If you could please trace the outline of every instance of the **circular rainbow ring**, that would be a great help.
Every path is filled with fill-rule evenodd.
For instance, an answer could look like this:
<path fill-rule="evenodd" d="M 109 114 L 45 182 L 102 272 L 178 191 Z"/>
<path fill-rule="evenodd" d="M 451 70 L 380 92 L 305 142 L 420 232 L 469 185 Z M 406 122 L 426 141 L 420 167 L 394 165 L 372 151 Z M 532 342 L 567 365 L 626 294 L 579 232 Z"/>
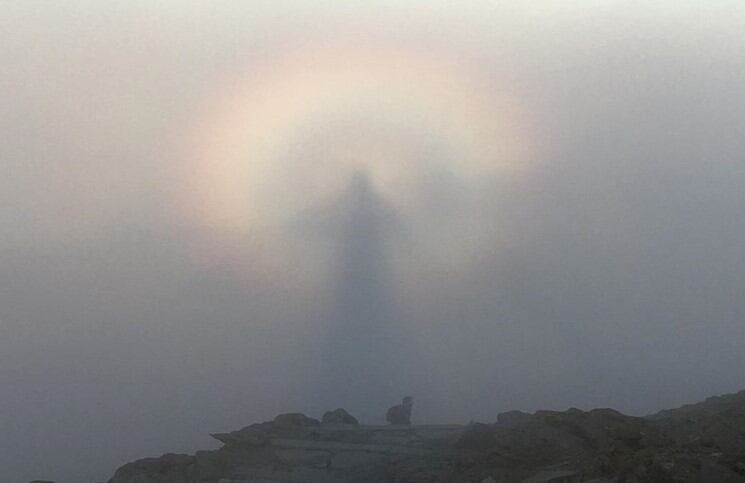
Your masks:
<path fill-rule="evenodd" d="M 516 99 L 501 88 L 485 68 L 463 60 L 454 49 L 431 50 L 420 46 L 411 48 L 338 39 L 333 45 L 322 43 L 277 49 L 252 61 L 245 73 L 226 83 L 189 128 L 182 174 L 187 184 L 186 197 L 180 204 L 186 215 L 211 231 L 244 234 L 269 226 L 303 206 L 339 191 L 354 171 L 366 171 L 378 191 L 393 203 L 408 205 L 416 194 L 416 178 L 435 161 L 428 154 L 434 144 L 447 156 L 440 156 L 438 167 L 463 180 L 516 173 L 530 164 L 531 152 L 525 115 Z M 319 153 L 303 159 L 303 153 Z"/>

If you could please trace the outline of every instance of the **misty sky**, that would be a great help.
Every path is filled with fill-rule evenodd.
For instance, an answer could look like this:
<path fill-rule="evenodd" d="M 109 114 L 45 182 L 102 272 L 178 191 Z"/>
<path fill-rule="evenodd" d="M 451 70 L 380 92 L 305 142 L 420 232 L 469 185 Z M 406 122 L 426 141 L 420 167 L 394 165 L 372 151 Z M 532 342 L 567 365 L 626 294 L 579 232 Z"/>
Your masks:
<path fill-rule="evenodd" d="M 358 1 L 13 1 L 0 2 L 0 464 L 0 482 L 47 478 L 63 483 L 91 483 L 109 478 L 117 467 L 136 458 L 215 447 L 207 433 L 231 430 L 293 410 L 315 416 L 340 405 L 367 422 L 381 422 L 386 408 L 408 393 L 415 397 L 415 422 L 494 421 L 501 410 L 609 406 L 637 415 L 745 388 L 745 42 L 745 5 L 740 1 Z"/>

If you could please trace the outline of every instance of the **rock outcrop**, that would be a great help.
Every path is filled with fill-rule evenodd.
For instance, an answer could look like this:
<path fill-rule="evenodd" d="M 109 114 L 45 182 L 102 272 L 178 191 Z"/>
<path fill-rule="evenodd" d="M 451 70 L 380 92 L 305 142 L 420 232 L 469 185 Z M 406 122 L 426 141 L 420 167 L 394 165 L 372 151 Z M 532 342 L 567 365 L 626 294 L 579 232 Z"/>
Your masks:
<path fill-rule="evenodd" d="M 583 411 L 572 409 L 563 412 L 539 411 L 532 415 L 514 412 L 500 414 L 496 424 L 471 424 L 459 442 L 455 466 L 450 482 L 481 481 L 488 477 L 500 482 L 572 482 L 576 481 L 621 482 L 745 482 L 745 391 L 737 394 L 709 399 L 702 403 L 660 413 L 646 418 L 631 417 L 610 409 Z"/>
<path fill-rule="evenodd" d="M 119 469 L 108 483 L 242 483 L 255 482 L 268 483 L 291 482 L 326 483 L 381 483 L 389 481 L 426 483 L 440 481 L 450 473 L 455 446 L 466 427 L 459 425 L 388 426 L 359 425 L 355 418 L 342 409 L 326 413 L 323 423 L 299 413 L 278 415 L 273 421 L 251 425 L 238 431 L 212 434 L 225 445 L 218 450 L 198 452 L 194 455 L 165 455 L 159 458 L 148 458 L 125 465 Z"/>
<path fill-rule="evenodd" d="M 708 399 L 701 403 L 661 412 L 645 418 L 628 416 L 611 409 L 523 412 L 514 411 L 499 414 L 494 424 L 472 423 L 468 425 L 400 425 L 374 426 L 354 424 L 355 419 L 343 410 L 326 413 L 322 422 L 298 413 L 280 415 L 272 421 L 253 425 L 234 432 L 213 434 L 224 445 L 219 450 L 198 452 L 194 455 L 168 455 L 140 460 L 121 467 L 109 483 L 446 483 L 590 483 L 745 482 L 745 395 L 744 391 L 736 394 Z"/>
<path fill-rule="evenodd" d="M 358 420 L 354 416 L 350 415 L 347 411 L 341 408 L 339 408 L 333 411 L 329 411 L 324 414 L 322 418 L 322 424 L 351 424 L 355 425 L 359 424 Z"/>

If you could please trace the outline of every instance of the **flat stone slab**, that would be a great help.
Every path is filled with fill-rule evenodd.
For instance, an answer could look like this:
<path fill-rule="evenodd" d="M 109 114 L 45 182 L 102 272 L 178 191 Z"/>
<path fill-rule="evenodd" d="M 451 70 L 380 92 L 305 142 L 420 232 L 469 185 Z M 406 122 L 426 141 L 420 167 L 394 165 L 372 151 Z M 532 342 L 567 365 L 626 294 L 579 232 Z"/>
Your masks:
<path fill-rule="evenodd" d="M 300 468 L 290 471 L 249 468 L 244 467 L 236 470 L 231 478 L 224 483 L 262 483 L 266 482 L 277 483 L 347 483 L 346 480 L 323 470 L 317 470 L 304 468 Z"/>
<path fill-rule="evenodd" d="M 337 442 L 316 441 L 274 438 L 270 440 L 271 446 L 279 448 L 286 448 L 310 450 L 327 451 L 336 453 L 346 451 L 365 452 L 400 455 L 423 456 L 427 456 L 434 453 L 430 450 L 419 448 L 398 445 L 382 444 L 361 444 Z"/>
<path fill-rule="evenodd" d="M 384 464 L 386 457 L 384 454 L 360 451 L 346 451 L 336 454 L 331 460 L 331 468 L 342 470 L 359 467 L 366 467 L 380 465 Z"/>
<path fill-rule="evenodd" d="M 342 431 L 353 432 L 378 431 L 407 432 L 423 430 L 432 431 L 455 431 L 464 430 L 467 426 L 456 424 L 440 424 L 418 425 L 361 425 L 339 424 L 322 424 L 321 426 L 313 427 L 313 431 L 329 431 L 338 432 Z"/>
<path fill-rule="evenodd" d="M 369 442 L 373 444 L 377 444 L 401 446 L 410 446 L 415 437 L 411 435 L 402 435 L 394 433 L 378 432 L 374 432 L 370 437 Z"/>
<path fill-rule="evenodd" d="M 292 448 L 288 449 L 275 449 L 275 457 L 282 463 L 293 466 L 309 466 L 318 468 L 322 468 L 327 466 L 332 455 L 332 453 L 328 451 L 323 451 L 312 449 L 296 449 Z"/>
<path fill-rule="evenodd" d="M 522 483 L 567 483 L 577 481 L 579 481 L 579 474 L 577 471 L 565 470 L 556 470 L 554 471 L 543 471 L 533 476 L 523 480 Z"/>

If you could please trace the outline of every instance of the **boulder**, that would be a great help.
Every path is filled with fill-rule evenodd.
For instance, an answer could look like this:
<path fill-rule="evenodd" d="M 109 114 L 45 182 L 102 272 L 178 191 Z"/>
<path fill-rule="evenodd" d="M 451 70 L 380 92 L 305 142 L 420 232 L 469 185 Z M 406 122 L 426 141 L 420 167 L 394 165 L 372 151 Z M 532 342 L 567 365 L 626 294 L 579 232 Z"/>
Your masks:
<path fill-rule="evenodd" d="M 359 424 L 358 420 L 342 408 L 338 408 L 338 409 L 324 413 L 322 420 L 322 424 L 348 424 L 357 425 Z"/>
<path fill-rule="evenodd" d="M 273 421 L 274 425 L 280 428 L 299 428 L 320 426 L 320 422 L 301 413 L 287 413 L 276 416 Z"/>
<path fill-rule="evenodd" d="M 195 462 L 195 456 L 182 454 L 172 454 L 168 453 L 158 458 L 146 458 L 124 465 L 116 471 L 114 476 L 108 483 L 182 483 L 190 481 L 191 471 Z"/>

